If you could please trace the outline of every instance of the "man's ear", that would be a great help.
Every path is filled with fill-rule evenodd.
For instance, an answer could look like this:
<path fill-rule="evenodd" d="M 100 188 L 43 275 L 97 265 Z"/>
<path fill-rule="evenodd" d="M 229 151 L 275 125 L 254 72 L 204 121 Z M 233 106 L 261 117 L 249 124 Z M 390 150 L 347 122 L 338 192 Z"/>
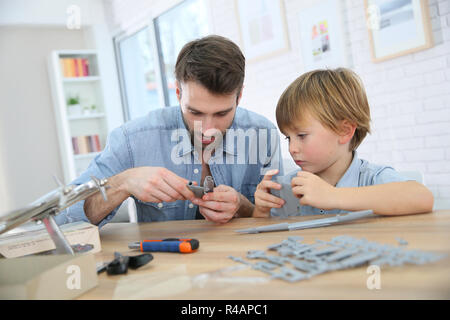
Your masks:
<path fill-rule="evenodd" d="M 339 127 L 339 143 L 344 144 L 350 142 L 354 135 L 356 130 L 357 126 L 356 124 L 347 120 L 344 120 L 340 122 Z"/>
<path fill-rule="evenodd" d="M 177 80 L 175 82 L 176 90 L 176 94 L 178 102 L 181 104 L 182 91 L 181 87 L 181 83 Z"/>

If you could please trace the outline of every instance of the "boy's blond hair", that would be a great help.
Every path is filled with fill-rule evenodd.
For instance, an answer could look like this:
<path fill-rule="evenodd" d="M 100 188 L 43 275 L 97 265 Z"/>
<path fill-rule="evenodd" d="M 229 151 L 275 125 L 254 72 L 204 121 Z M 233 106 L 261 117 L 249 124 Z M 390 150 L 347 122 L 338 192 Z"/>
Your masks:
<path fill-rule="evenodd" d="M 286 128 L 295 128 L 295 122 L 301 120 L 306 111 L 324 126 L 339 134 L 339 122 L 346 119 L 352 123 L 356 124 L 357 128 L 349 146 L 351 150 L 355 150 L 370 131 L 370 111 L 365 91 L 362 83 L 360 79 L 352 70 L 342 68 L 331 70 L 316 70 L 303 74 L 287 87 L 279 99 L 276 110 L 276 117 L 278 125 L 281 131 Z"/>

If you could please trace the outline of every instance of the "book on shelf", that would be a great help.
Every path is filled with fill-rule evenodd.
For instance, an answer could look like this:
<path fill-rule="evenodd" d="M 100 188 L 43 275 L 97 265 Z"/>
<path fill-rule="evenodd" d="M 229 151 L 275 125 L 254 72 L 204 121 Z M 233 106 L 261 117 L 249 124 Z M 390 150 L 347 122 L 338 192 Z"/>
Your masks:
<path fill-rule="evenodd" d="M 90 76 L 89 71 L 89 60 L 85 58 L 60 58 L 60 62 L 61 68 L 64 78 L 79 77 L 83 77 Z"/>
<path fill-rule="evenodd" d="M 96 152 L 100 152 L 101 151 L 101 147 L 99 137 L 98 135 L 91 135 L 87 136 L 82 136 L 72 137 L 72 142 L 73 150 L 75 155 L 80 154 L 84 154 Z"/>

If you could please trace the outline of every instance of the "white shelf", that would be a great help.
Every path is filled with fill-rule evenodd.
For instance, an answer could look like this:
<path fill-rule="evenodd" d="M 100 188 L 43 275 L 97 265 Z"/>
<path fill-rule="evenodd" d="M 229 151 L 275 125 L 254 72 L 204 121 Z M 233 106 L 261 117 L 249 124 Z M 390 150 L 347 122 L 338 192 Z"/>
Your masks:
<path fill-rule="evenodd" d="M 63 78 L 63 82 L 66 83 L 70 83 L 89 82 L 93 82 L 101 80 L 99 76 L 88 76 L 84 77 L 67 77 Z"/>
<path fill-rule="evenodd" d="M 74 154 L 74 159 L 77 160 L 92 158 L 93 158 L 102 152 L 90 152 L 92 153 L 78 154 Z"/>
<path fill-rule="evenodd" d="M 105 94 L 103 90 L 103 76 L 99 66 L 98 56 L 96 51 L 92 50 L 63 50 L 61 51 L 52 51 L 49 60 L 49 74 L 52 92 L 56 123 L 58 131 L 58 139 L 60 147 L 61 160 L 64 173 L 64 180 L 68 183 L 74 179 L 89 166 L 89 163 L 101 152 L 94 152 L 79 154 L 74 154 L 73 137 L 98 136 L 100 144 L 100 149 L 104 148 L 108 132 L 108 115 L 104 104 Z M 61 63 L 61 59 L 80 59 L 88 59 L 89 72 L 92 76 L 78 77 L 64 77 L 64 68 L 67 64 Z M 90 106 L 94 105 L 98 108 L 90 114 L 68 114 L 68 110 L 67 101 L 72 97 L 79 97 L 83 106 Z M 99 149 L 93 147 L 88 143 L 87 147 L 90 151 Z M 81 140 L 76 140 L 80 150 L 82 144 Z"/>
<path fill-rule="evenodd" d="M 103 113 L 98 113 L 94 114 L 91 114 L 75 116 L 68 116 L 68 120 L 72 121 L 79 120 L 93 119 L 100 118 L 104 118 L 106 115 Z"/>

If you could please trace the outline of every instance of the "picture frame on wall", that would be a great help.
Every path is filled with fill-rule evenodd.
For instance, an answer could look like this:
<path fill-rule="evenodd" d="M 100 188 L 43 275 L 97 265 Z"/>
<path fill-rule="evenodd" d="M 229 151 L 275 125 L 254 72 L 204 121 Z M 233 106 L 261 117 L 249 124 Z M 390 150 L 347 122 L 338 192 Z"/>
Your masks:
<path fill-rule="evenodd" d="M 321 2 L 314 6 L 303 10 L 298 14 L 300 35 L 300 42 L 303 64 L 306 71 L 317 69 L 345 67 L 350 67 L 350 61 L 346 48 L 347 40 L 343 18 L 343 3 L 339 0 L 327 0 Z"/>
<path fill-rule="evenodd" d="M 250 62 L 261 60 L 285 52 L 289 50 L 289 46 L 283 1 L 281 0 L 261 0 L 257 1 L 239 0 L 235 0 L 235 7 L 237 12 L 241 41 L 246 58 Z"/>
<path fill-rule="evenodd" d="M 364 0 L 366 17 L 366 23 L 369 34 L 369 39 L 371 50 L 372 61 L 379 62 L 394 58 L 429 48 L 433 46 L 430 17 L 429 18 L 428 0 Z"/>

